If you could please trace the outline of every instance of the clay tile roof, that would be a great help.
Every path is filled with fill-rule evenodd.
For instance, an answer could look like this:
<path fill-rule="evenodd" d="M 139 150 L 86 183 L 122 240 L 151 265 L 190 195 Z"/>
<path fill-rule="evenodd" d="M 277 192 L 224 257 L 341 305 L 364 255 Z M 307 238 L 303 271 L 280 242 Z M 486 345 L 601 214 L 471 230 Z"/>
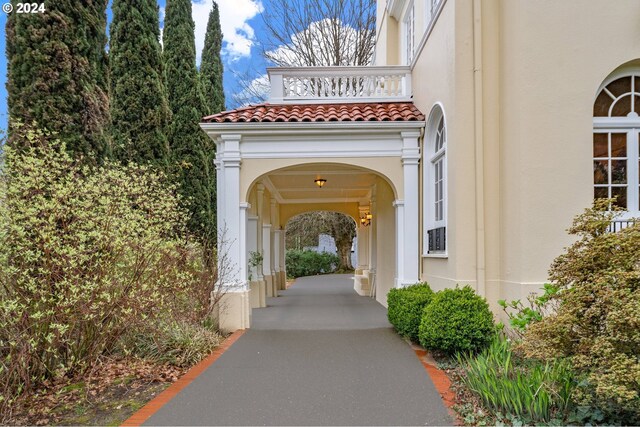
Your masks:
<path fill-rule="evenodd" d="M 425 121 L 425 116 L 416 108 L 412 102 L 397 102 L 395 103 L 355 103 L 333 104 L 265 104 L 253 105 L 204 117 L 202 122 L 213 123 L 277 122 L 315 122 L 348 121 Z"/>

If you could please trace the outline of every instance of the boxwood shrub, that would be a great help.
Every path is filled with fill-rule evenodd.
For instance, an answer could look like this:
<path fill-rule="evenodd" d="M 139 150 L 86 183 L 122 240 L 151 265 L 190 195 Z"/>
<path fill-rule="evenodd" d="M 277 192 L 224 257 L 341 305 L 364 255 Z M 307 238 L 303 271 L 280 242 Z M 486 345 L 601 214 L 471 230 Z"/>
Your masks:
<path fill-rule="evenodd" d="M 451 354 L 463 351 L 478 351 L 490 343 L 494 333 L 493 316 L 485 299 L 476 294 L 472 287 L 466 286 L 462 288 L 448 289 L 437 292 L 430 304 L 424 308 L 419 329 L 419 342 L 423 347 L 433 350 L 438 350 Z"/>
<path fill-rule="evenodd" d="M 403 288 L 395 288 L 390 290 L 387 296 L 388 312 L 387 312 L 389 321 L 394 327 L 398 333 L 416 342 L 418 341 L 418 332 L 424 307 L 431 302 L 434 293 L 426 282 Z"/>
<path fill-rule="evenodd" d="M 293 278 L 323 274 L 329 274 L 334 272 L 339 263 L 339 259 L 337 255 L 326 252 L 317 252 L 310 250 L 298 250 L 292 249 L 286 251 L 286 272 L 288 277 Z"/>

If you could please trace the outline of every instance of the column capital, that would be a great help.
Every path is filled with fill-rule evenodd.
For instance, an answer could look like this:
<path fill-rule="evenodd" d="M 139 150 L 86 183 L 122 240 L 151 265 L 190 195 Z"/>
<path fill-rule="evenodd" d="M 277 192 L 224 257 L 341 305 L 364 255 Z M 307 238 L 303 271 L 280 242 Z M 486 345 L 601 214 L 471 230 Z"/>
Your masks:
<path fill-rule="evenodd" d="M 251 208 L 251 204 L 247 202 L 241 202 L 240 205 L 240 209 L 247 210 Z"/>
<path fill-rule="evenodd" d="M 403 207 L 405 204 L 404 200 L 396 199 L 398 200 L 394 200 L 392 204 L 393 207 Z"/>
<path fill-rule="evenodd" d="M 263 193 L 265 189 L 265 188 L 264 184 L 262 182 L 258 182 L 256 186 L 257 190 L 259 193 Z"/>
<path fill-rule="evenodd" d="M 416 130 L 412 131 L 405 131 L 401 132 L 401 137 L 404 139 L 402 140 L 412 139 L 416 139 L 420 137 L 421 133 L 420 131 Z"/>

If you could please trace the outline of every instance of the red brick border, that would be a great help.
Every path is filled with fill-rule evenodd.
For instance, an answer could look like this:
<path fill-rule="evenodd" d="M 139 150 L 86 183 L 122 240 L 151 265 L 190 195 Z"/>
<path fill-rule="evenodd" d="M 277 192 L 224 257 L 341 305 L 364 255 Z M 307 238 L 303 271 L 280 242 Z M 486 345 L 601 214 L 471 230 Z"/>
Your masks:
<path fill-rule="evenodd" d="M 454 421 L 459 424 L 458 416 L 452 408 L 455 403 L 455 394 L 451 388 L 451 382 L 447 375 L 442 370 L 438 368 L 435 361 L 428 351 L 421 347 L 414 344 L 410 345 L 418 358 L 429 375 L 436 389 L 440 395 L 443 401 Z"/>
<path fill-rule="evenodd" d="M 129 418 L 122 423 L 122 426 L 140 426 L 188 385 L 219 358 L 228 348 L 244 334 L 245 330 L 238 330 L 232 334 L 206 358 L 194 366 L 179 379 L 137 411 Z"/>

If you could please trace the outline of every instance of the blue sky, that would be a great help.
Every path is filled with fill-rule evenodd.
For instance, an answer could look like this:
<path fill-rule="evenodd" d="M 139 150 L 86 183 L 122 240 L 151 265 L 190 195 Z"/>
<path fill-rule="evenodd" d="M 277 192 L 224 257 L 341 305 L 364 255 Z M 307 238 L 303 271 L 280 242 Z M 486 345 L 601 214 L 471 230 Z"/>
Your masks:
<path fill-rule="evenodd" d="M 225 94 L 227 99 L 227 106 L 231 107 L 232 94 L 241 90 L 236 78 L 237 74 L 253 77 L 264 73 L 265 64 L 260 54 L 259 41 L 264 37 L 264 27 L 260 13 L 265 8 L 269 8 L 269 0 L 218 0 L 224 36 L 223 45 L 223 60 L 225 68 L 224 81 Z M 5 28 L 7 15 L 0 11 L 0 129 L 6 129 L 8 120 L 6 83 L 7 71 Z M 193 0 L 192 4 L 196 29 L 196 44 L 199 58 L 204 38 L 204 31 L 209 12 L 211 8 L 212 0 Z M 158 0 L 162 19 L 166 0 Z M 111 15 L 109 9 L 108 14 L 109 20 Z"/>

